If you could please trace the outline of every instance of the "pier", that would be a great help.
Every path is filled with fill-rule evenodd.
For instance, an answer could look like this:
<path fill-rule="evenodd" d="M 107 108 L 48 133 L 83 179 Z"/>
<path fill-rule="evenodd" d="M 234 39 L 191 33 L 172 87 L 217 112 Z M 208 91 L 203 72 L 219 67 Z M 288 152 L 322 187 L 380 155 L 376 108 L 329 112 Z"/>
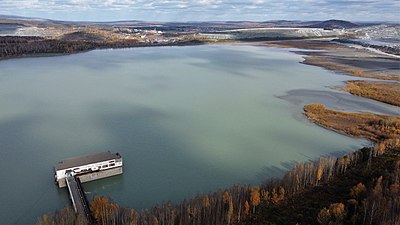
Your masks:
<path fill-rule="evenodd" d="M 80 181 L 78 177 L 73 176 L 69 176 L 65 178 L 66 184 L 68 188 L 70 196 L 74 209 L 76 213 L 81 215 L 84 216 L 89 224 L 92 224 L 93 221 L 90 210 L 90 207 L 85 195 Z"/>
<path fill-rule="evenodd" d="M 82 187 L 81 183 L 101 179 L 108 177 L 119 175 L 123 173 L 123 163 L 121 155 L 118 153 L 112 153 L 108 151 L 94 154 L 65 159 L 54 166 L 55 172 L 54 177 L 56 182 L 60 188 L 67 187 L 69 192 L 69 194 L 75 213 L 86 219 L 86 224 L 92 224 L 95 223 L 91 214 L 89 202 L 88 202 Z"/>

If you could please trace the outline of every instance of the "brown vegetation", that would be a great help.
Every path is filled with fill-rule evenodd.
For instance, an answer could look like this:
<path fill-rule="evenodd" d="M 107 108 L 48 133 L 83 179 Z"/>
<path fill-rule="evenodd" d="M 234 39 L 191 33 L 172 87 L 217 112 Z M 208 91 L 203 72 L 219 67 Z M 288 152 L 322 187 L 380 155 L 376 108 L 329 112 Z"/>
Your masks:
<path fill-rule="evenodd" d="M 158 46 L 168 46 L 172 45 L 176 46 L 183 45 L 195 45 L 204 43 L 196 40 L 179 41 L 172 43 L 158 43 L 139 42 L 135 39 L 121 40 L 104 40 L 99 36 L 92 34 L 82 33 L 78 33 L 68 37 L 68 39 L 51 39 L 39 37 L 34 37 L 10 36 L 0 37 L 0 59 L 7 58 L 29 56 L 41 56 L 59 54 L 68 54 L 102 48 L 118 48 L 135 47 Z"/>
<path fill-rule="evenodd" d="M 298 164 L 281 179 L 275 179 L 268 181 L 260 187 L 239 186 L 237 185 L 232 188 L 187 200 L 177 205 L 168 203 L 140 212 L 120 206 L 110 199 L 96 196 L 91 203 L 91 209 L 96 224 L 163 225 L 193 225 L 213 224 L 220 225 L 241 224 L 245 225 L 268 224 L 316 224 L 317 220 L 321 224 L 393 224 L 400 219 L 400 190 L 399 186 L 400 170 L 400 149 L 393 149 L 382 154 L 375 154 L 374 149 L 365 148 L 338 158 L 334 156 L 321 157 L 318 161 Z M 84 224 L 80 216 L 73 213 L 72 209 L 67 208 L 59 212 L 39 218 L 37 224 L 58 224 L 62 225 L 71 224 Z"/>
<path fill-rule="evenodd" d="M 90 42 L 70 41 L 66 41 L 53 39 L 49 39 L 38 37 L 13 37 L 7 36 L 5 37 L 0 37 L 0 58 L 5 58 L 14 57 L 35 55 L 54 54 L 65 54 L 88 50 L 95 49 L 96 47 L 100 47 L 100 45 L 95 43 Z"/>
<path fill-rule="evenodd" d="M 306 49 L 329 50 L 334 50 L 336 51 L 314 52 L 306 52 L 302 51 L 297 53 L 308 55 L 302 63 L 309 65 L 319 66 L 331 70 L 344 72 L 345 75 L 357 77 L 372 78 L 386 80 L 400 81 L 400 65 L 398 60 L 393 58 L 388 58 L 361 50 L 357 50 L 327 41 L 303 41 L 301 42 L 279 42 L 275 44 L 280 47 L 294 47 Z M 400 106 L 400 82 L 379 82 L 357 81 L 349 81 L 347 87 L 341 90 L 348 91 L 352 94 L 373 99 L 394 105 Z"/>
<path fill-rule="evenodd" d="M 91 203 L 91 210 L 95 220 L 95 224 L 104 225 L 117 225 L 121 224 L 138 225 L 206 225 L 211 224 L 220 225 L 297 224 L 393 224 L 400 219 L 400 190 L 399 186 L 400 170 L 400 148 L 390 150 L 382 154 L 375 154 L 374 149 L 365 148 L 338 158 L 334 156 L 322 157 L 318 161 L 298 164 L 281 179 L 272 179 L 259 186 L 253 187 L 237 185 L 228 189 L 186 200 L 176 205 L 166 203 L 148 210 L 137 211 L 122 207 L 110 199 L 96 196 Z M 62 225 L 71 224 L 82 224 L 80 217 L 74 214 L 71 209 L 67 208 L 51 215 L 45 215 L 38 220 L 37 224 L 58 224 Z"/>
<path fill-rule="evenodd" d="M 293 40 L 291 41 L 279 41 L 267 42 L 260 44 L 263 46 L 275 47 L 284 48 L 296 48 L 300 49 L 321 50 L 349 50 L 351 49 L 342 45 L 327 41 L 315 40 Z"/>
<path fill-rule="evenodd" d="M 323 67 L 330 70 L 336 71 L 340 71 L 345 72 L 345 75 L 357 77 L 372 78 L 383 80 L 399 80 L 400 78 L 399 74 L 392 74 L 389 72 L 385 72 L 381 73 L 371 72 L 364 68 L 339 62 L 329 57 L 326 57 L 315 55 L 307 57 L 306 57 L 304 61 L 302 63 L 304 64 L 318 66 Z M 310 53 L 304 53 L 306 54 L 313 55 Z"/>
<path fill-rule="evenodd" d="M 366 138 L 377 143 L 377 147 L 381 149 L 390 148 L 400 146 L 400 117 L 396 116 L 379 115 L 368 113 L 362 113 L 344 112 L 327 109 L 323 105 L 315 104 L 304 106 L 305 114 L 308 118 L 317 124 L 330 129 L 356 137 Z"/>
<path fill-rule="evenodd" d="M 399 179 L 400 149 L 398 148 L 385 152 L 384 154 L 370 158 L 372 152 L 368 149 L 363 149 L 345 156 L 338 159 L 332 164 L 322 164 L 326 170 L 325 174 L 332 168 L 334 175 L 320 184 L 304 189 L 297 194 L 287 197 L 279 205 L 262 204 L 259 208 L 256 214 L 249 218 L 245 224 L 250 225 L 285 224 L 341 224 L 352 225 L 356 224 L 397 225 L 400 220 L 400 210 Z M 343 164 L 339 164 L 339 162 L 348 162 Z M 339 165 L 346 165 L 346 167 L 342 167 Z"/>
<path fill-rule="evenodd" d="M 326 50 L 324 51 L 297 51 L 296 53 L 303 55 L 306 55 L 305 59 L 302 63 L 309 65 L 319 66 L 330 70 L 343 72 L 349 76 L 372 78 L 384 80 L 400 80 L 400 74 L 398 69 L 385 67 L 385 63 L 389 61 L 398 65 L 395 67 L 399 68 L 398 59 L 387 57 L 386 59 L 384 56 L 363 50 L 351 48 L 344 45 L 329 41 L 317 40 L 294 40 L 292 41 L 284 41 L 266 42 L 259 45 L 264 46 L 287 48 L 294 48 L 312 50 Z"/>
<path fill-rule="evenodd" d="M 390 104 L 397 106 L 400 106 L 400 82 L 382 82 L 360 81 L 347 81 L 347 87 L 343 88 L 342 90 L 350 92 L 352 94 L 372 99 Z"/>

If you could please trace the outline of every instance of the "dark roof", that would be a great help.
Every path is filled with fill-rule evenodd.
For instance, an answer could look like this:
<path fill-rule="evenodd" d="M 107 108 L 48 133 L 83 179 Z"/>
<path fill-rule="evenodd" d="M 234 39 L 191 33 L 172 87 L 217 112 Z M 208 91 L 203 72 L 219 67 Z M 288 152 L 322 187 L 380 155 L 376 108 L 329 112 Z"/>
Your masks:
<path fill-rule="evenodd" d="M 121 158 L 121 154 L 120 156 L 119 153 L 112 153 L 109 151 L 105 152 L 99 153 L 94 154 L 76 157 L 65 159 L 54 166 L 55 170 L 61 170 L 80 166 L 99 162 L 115 159 L 117 159 Z"/>

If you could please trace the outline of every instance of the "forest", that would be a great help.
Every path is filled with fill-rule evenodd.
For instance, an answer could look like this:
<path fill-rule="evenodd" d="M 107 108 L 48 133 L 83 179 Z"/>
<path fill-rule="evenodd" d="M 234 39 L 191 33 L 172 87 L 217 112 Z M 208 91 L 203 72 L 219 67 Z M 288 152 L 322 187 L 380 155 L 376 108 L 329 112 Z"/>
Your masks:
<path fill-rule="evenodd" d="M 392 149 L 380 154 L 372 148 L 365 148 L 338 158 L 333 156 L 327 157 L 322 157 L 317 161 L 298 164 L 281 179 L 272 179 L 259 186 L 237 186 L 184 201 L 179 204 L 165 203 L 140 212 L 120 206 L 109 198 L 97 196 L 91 201 L 91 209 L 96 224 L 106 225 L 110 224 L 149 225 L 202 225 L 206 224 L 225 225 L 235 224 L 239 225 L 262 224 L 386 224 L 397 224 L 400 220 L 400 148 Z M 86 224 L 86 220 L 76 215 L 72 209 L 68 207 L 60 211 L 39 218 L 37 224 L 49 225 L 54 224 Z"/>
<path fill-rule="evenodd" d="M 66 37 L 61 39 L 39 37 L 27 36 L 0 36 L 0 59 L 4 58 L 8 58 L 28 56 L 41 56 L 61 54 L 68 54 L 92 50 L 96 49 L 111 48 L 143 47 L 151 46 L 192 45 L 202 44 L 202 41 L 192 40 L 185 40 L 174 42 L 163 43 L 155 42 L 139 42 L 133 39 L 123 40 L 99 40 L 95 39 L 91 40 L 83 40 L 76 37 L 70 38 Z M 85 34 L 81 34 L 78 36 L 89 36 Z"/>
<path fill-rule="evenodd" d="M 52 39 L 48 39 L 40 37 L 20 37 L 6 36 L 4 37 L 0 37 L 0 58 L 6 58 L 13 57 L 34 55 L 41 54 L 51 54 L 72 53 L 80 51 L 90 50 L 101 46 L 93 42 L 82 42 L 68 41 Z"/>
<path fill-rule="evenodd" d="M 365 148 L 339 157 L 333 156 L 322 157 L 317 160 L 297 164 L 282 177 L 268 180 L 258 186 L 236 185 L 227 189 L 185 200 L 178 204 L 169 202 L 139 211 L 121 206 L 110 198 L 97 196 L 91 201 L 91 210 L 95 224 L 104 225 L 124 224 L 135 225 L 244 225 L 289 224 L 320 224 L 324 225 L 339 224 L 371 224 L 394 225 L 399 224 L 400 218 L 400 150 L 399 142 L 400 120 L 396 117 L 369 117 L 367 113 L 362 119 L 354 121 L 359 131 L 354 130 L 352 134 L 369 138 L 377 143 L 375 147 Z M 58 224 L 62 225 L 73 224 L 86 224 L 85 219 L 75 214 L 73 210 L 68 208 L 38 218 L 37 225 Z M 322 114 L 332 112 L 320 105 L 306 106 L 306 112 L 312 120 L 316 120 L 317 115 L 311 115 L 312 110 Z M 367 131 L 371 126 L 385 135 Z"/>

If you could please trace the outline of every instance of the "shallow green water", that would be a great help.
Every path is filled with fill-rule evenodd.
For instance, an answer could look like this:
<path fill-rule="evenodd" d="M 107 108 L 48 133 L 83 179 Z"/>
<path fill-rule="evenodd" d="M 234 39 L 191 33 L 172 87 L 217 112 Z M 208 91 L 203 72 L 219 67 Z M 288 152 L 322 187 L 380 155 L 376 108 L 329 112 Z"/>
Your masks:
<path fill-rule="evenodd" d="M 179 201 L 183 198 L 229 186 L 238 183 L 257 183 L 271 176 L 279 175 L 285 163 L 308 160 L 323 155 L 353 150 L 368 143 L 362 140 L 352 139 L 320 128 L 308 122 L 301 114 L 302 105 L 277 98 L 294 89 L 328 90 L 326 86 L 338 85 L 345 77 L 328 72 L 320 68 L 299 64 L 301 57 L 283 50 L 261 47 L 224 45 L 220 46 L 175 47 L 110 50 L 99 50 L 86 53 L 58 57 L 15 59 L 0 62 L 0 203 L 0 220 L 6 224 L 33 223 L 39 214 L 61 208 L 69 203 L 66 189 L 59 190 L 53 183 L 53 164 L 64 158 L 107 150 L 122 153 L 125 165 L 125 174 L 121 176 L 93 182 L 84 185 L 89 197 L 95 193 L 110 196 L 122 205 L 136 208 L 147 207 L 166 200 Z"/>

